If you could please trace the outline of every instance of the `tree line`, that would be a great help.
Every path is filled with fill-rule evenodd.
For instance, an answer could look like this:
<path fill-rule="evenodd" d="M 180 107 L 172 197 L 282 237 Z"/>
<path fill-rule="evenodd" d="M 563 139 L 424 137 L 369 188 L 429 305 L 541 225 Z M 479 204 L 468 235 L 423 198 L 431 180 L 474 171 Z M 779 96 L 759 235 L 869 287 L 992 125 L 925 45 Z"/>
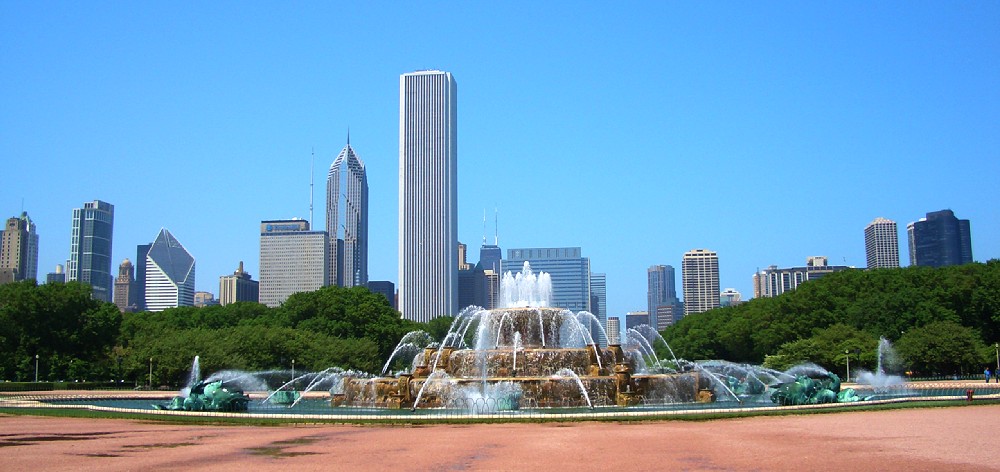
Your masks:
<path fill-rule="evenodd" d="M 883 337 L 892 342 L 899 357 L 895 370 L 925 376 L 981 373 L 984 367 L 995 362 L 995 344 L 1000 338 L 1000 259 L 986 262 L 938 268 L 922 267 L 840 271 L 806 283 L 777 297 L 754 299 L 742 304 L 688 316 L 661 333 L 677 355 L 689 359 L 724 359 L 736 362 L 761 363 L 769 367 L 782 369 L 804 362 L 812 362 L 833 371 L 845 373 L 848 357 L 853 368 L 876 369 L 878 340 Z"/>
<path fill-rule="evenodd" d="M 377 373 L 405 333 L 420 329 L 441 340 L 453 319 L 443 316 L 424 324 L 402 319 L 383 296 L 362 288 L 327 287 L 313 292 L 294 294 L 279 308 L 244 302 L 222 306 L 173 308 L 156 313 L 120 313 L 113 304 L 92 300 L 90 287 L 77 282 L 37 285 L 33 280 L 0 285 L 0 381 L 31 381 L 37 369 L 41 381 L 124 379 L 127 385 L 145 385 L 152 369 L 153 384 L 175 386 L 183 382 L 196 354 L 204 371 L 290 369 L 293 359 L 297 369 L 316 371 L 334 366 Z M 993 344 L 1000 339 L 1000 260 L 941 268 L 917 267 L 837 272 L 804 284 L 780 297 L 755 299 L 743 304 L 688 316 L 662 333 L 677 356 L 692 360 L 722 359 L 783 369 L 802 362 L 811 362 L 843 374 L 849 357 L 852 367 L 874 370 L 879 337 L 893 341 L 902 361 L 897 369 L 911 371 L 916 375 L 945 375 L 981 372 L 994 356 Z"/>
<path fill-rule="evenodd" d="M 154 384 L 177 385 L 185 380 L 194 357 L 199 356 L 203 373 L 229 369 L 253 371 L 290 369 L 294 360 L 296 369 L 317 371 L 334 366 L 377 373 L 404 334 L 419 329 L 440 332 L 451 319 L 437 319 L 425 325 L 400 318 L 399 312 L 391 308 L 385 297 L 362 288 L 327 287 L 313 292 L 294 294 L 279 308 L 269 308 L 258 303 L 240 302 L 225 306 L 181 307 L 158 312 L 120 313 L 113 304 L 91 300 L 89 286 L 77 282 L 37 285 L 32 281 L 0 285 L 0 380 L 23 381 L 34 380 L 37 354 L 40 381 L 89 380 L 124 380 L 127 385 L 146 385 L 151 372 Z"/>

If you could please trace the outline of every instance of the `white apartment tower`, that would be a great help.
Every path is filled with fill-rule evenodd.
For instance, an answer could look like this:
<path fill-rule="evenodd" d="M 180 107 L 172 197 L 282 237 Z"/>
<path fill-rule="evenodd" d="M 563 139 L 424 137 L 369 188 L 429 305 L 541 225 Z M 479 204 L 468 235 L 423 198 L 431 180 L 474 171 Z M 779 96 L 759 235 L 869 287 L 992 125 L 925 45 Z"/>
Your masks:
<path fill-rule="evenodd" d="M 899 249 L 897 223 L 879 216 L 864 228 L 867 265 L 868 269 L 883 268 L 899 268 Z"/>
<path fill-rule="evenodd" d="M 327 181 L 326 220 L 326 228 L 329 239 L 329 284 L 346 287 L 366 286 L 368 279 L 368 187 L 365 166 L 352 148 L 349 137 L 347 144 L 335 159 L 329 170 Z"/>
<path fill-rule="evenodd" d="M 451 73 L 433 70 L 408 73 L 400 76 L 399 208 L 399 242 L 398 307 L 403 317 L 414 321 L 425 322 L 437 316 L 457 314 L 458 297 L 457 178 L 457 85 Z"/>
<path fill-rule="evenodd" d="M 168 230 L 162 228 L 151 246 L 146 257 L 146 272 L 144 289 L 146 310 L 156 312 L 169 308 L 194 305 L 195 281 L 195 260 Z"/>
<path fill-rule="evenodd" d="M 682 262 L 682 269 L 684 305 L 684 316 L 694 313 L 699 313 L 720 307 L 720 287 L 718 257 L 716 252 L 704 249 L 694 249 L 684 254 Z"/>

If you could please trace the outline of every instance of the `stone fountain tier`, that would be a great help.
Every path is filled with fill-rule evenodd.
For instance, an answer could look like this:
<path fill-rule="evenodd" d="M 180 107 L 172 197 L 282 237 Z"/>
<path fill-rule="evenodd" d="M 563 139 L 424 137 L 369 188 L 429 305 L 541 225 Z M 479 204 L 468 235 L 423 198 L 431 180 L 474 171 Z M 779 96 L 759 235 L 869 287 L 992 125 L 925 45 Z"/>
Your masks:
<path fill-rule="evenodd" d="M 491 310 L 490 316 L 483 318 L 479 330 L 481 339 L 490 344 L 484 348 L 498 347 L 553 348 L 561 347 L 560 331 L 562 326 L 564 310 L 555 308 L 522 308 L 507 308 Z"/>
<path fill-rule="evenodd" d="M 444 370 L 452 378 L 544 377 L 554 375 L 562 369 L 569 369 L 579 376 L 591 376 L 610 375 L 617 359 L 614 351 L 596 349 L 592 346 L 582 348 L 534 349 L 517 350 L 511 349 L 465 350 L 441 350 L 442 361 L 437 362 L 437 370 Z M 434 366 L 439 352 L 434 349 L 428 349 L 417 360 L 413 373 L 415 377 L 429 376 L 430 366 Z"/>
<path fill-rule="evenodd" d="M 408 374 L 398 376 L 368 379 L 345 379 L 343 393 L 333 396 L 332 406 L 371 407 L 396 409 L 405 408 L 458 408 L 465 409 L 479 407 L 496 410 L 497 405 L 509 400 L 509 396 L 468 396 L 467 391 L 481 391 L 483 384 L 491 386 L 514 386 L 514 389 L 495 389 L 499 391 L 515 391 L 518 403 L 522 408 L 549 407 L 587 407 L 587 399 L 581 394 L 580 387 L 573 378 L 550 376 L 532 376 L 477 378 L 453 378 L 443 375 L 427 378 L 415 378 Z M 703 401 L 711 401 L 705 395 L 708 383 L 697 371 L 673 374 L 631 375 L 626 365 L 618 364 L 613 375 L 595 376 L 581 376 L 580 381 L 593 406 L 625 406 Z M 423 388 L 419 403 L 414 403 Z"/>

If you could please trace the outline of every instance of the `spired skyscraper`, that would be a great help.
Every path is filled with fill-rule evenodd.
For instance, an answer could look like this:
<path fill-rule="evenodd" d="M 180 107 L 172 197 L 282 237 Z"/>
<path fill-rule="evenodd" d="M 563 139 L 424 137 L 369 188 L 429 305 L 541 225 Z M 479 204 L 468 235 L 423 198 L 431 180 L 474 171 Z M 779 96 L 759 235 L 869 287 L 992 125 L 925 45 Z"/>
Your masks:
<path fill-rule="evenodd" d="M 145 285 L 144 289 L 146 310 L 156 312 L 169 308 L 194 305 L 195 281 L 195 260 L 168 230 L 162 228 L 146 254 Z"/>
<path fill-rule="evenodd" d="M 329 284 L 346 287 L 366 286 L 368 279 L 368 185 L 364 163 L 360 159 L 352 148 L 348 136 L 348 142 L 330 167 L 327 180 L 326 227 L 329 239 Z"/>
<path fill-rule="evenodd" d="M 83 282 L 92 285 L 92 298 L 110 303 L 112 299 L 114 277 L 111 273 L 112 259 L 112 242 L 114 219 L 114 205 L 99 200 L 83 203 L 83 208 L 73 209 L 73 216 L 70 257 L 66 269 L 66 280 Z"/>
<path fill-rule="evenodd" d="M 868 269 L 883 268 L 899 268 L 899 260 L 898 231 L 896 222 L 878 216 L 864 229 L 867 265 Z"/>
<path fill-rule="evenodd" d="M 450 73 L 441 71 L 420 71 L 400 75 L 399 209 L 399 250 L 398 305 L 403 317 L 424 323 L 437 316 L 457 314 L 458 247 L 457 226 L 457 84 Z"/>

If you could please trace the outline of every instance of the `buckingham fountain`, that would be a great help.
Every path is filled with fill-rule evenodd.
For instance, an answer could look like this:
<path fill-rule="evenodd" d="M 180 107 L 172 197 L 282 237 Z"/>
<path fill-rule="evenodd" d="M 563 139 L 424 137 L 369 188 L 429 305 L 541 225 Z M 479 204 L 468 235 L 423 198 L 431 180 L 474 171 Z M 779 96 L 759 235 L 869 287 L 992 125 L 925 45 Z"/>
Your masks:
<path fill-rule="evenodd" d="M 336 409 L 459 410 L 476 413 L 552 408 L 594 409 L 599 408 L 644 407 L 717 402 L 792 405 L 857 401 L 861 399 L 852 389 L 841 390 L 839 377 L 815 365 L 802 365 L 784 373 L 759 366 L 718 361 L 690 361 L 676 358 L 663 338 L 648 324 L 626 330 L 620 343 L 601 347 L 600 339 L 608 337 L 597 317 L 588 312 L 549 307 L 553 286 L 548 273 L 534 273 L 527 261 L 519 274 L 506 273 L 501 280 L 499 309 L 466 308 L 455 318 L 444 339 L 437 341 L 421 330 L 404 335 L 378 375 L 333 367 L 317 372 L 305 372 L 273 389 L 271 380 L 282 372 L 221 371 L 201 380 L 197 357 L 186 389 L 169 404 L 156 406 L 162 409 L 197 411 L 245 411 L 251 402 L 243 391 L 270 391 L 259 403 L 294 407 L 311 392 L 329 391 L 330 405 Z M 654 346 L 665 348 L 671 358 L 660 360 Z M 391 365 L 409 365 L 392 373 Z"/>
<path fill-rule="evenodd" d="M 332 395 L 333 406 L 372 407 L 402 409 L 482 407 L 491 410 L 515 410 L 520 408 L 622 406 L 656 403 L 710 401 L 713 395 L 709 380 L 699 370 L 664 372 L 646 368 L 642 348 L 632 349 L 613 344 L 602 349 L 595 338 L 604 329 L 595 316 L 585 311 L 577 312 L 548 306 L 551 295 L 551 278 L 545 273 L 534 274 L 527 262 L 517 275 L 506 273 L 501 281 L 501 308 L 491 309 L 468 307 L 456 317 L 444 339 L 438 343 L 414 344 L 413 339 L 427 340 L 427 336 L 406 336 L 392 355 L 410 352 L 413 357 L 410 368 L 392 375 L 369 378 L 344 377 L 341 391 Z M 389 358 L 386 367 L 395 359 Z"/>

